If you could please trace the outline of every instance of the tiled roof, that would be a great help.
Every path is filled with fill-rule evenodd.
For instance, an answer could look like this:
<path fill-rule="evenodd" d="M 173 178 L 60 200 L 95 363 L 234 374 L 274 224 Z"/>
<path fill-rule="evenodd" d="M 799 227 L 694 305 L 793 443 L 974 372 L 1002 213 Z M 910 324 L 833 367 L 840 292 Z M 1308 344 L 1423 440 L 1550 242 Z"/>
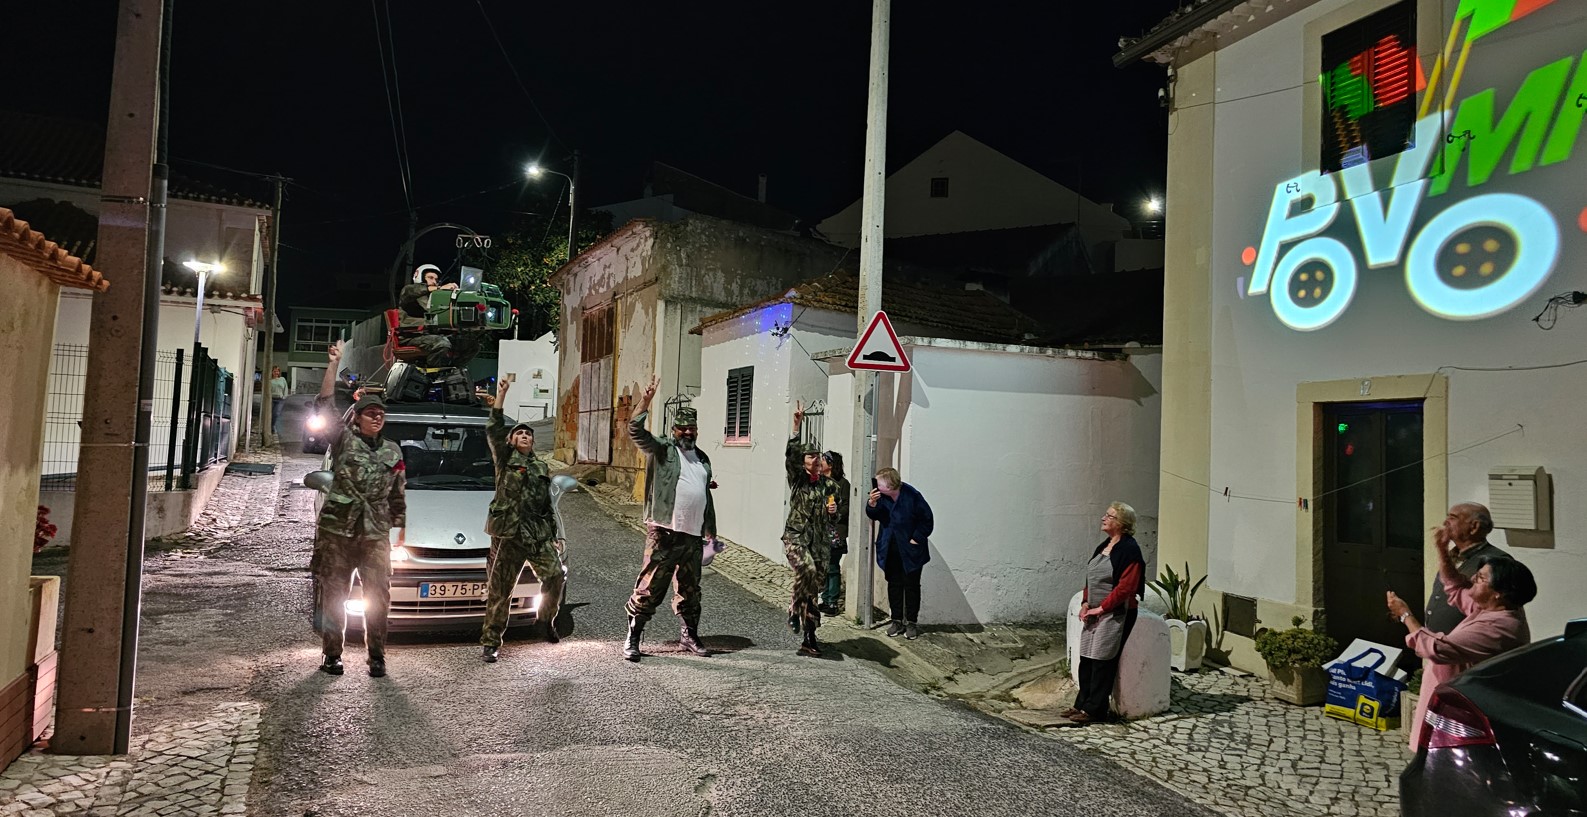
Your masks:
<path fill-rule="evenodd" d="M 11 212 L 38 231 L 50 236 L 55 243 L 65 251 L 82 259 L 85 264 L 95 263 L 99 222 L 97 217 L 68 202 L 45 199 L 37 199 L 11 205 Z M 197 276 L 173 260 L 166 259 L 162 272 L 162 292 L 167 295 L 193 295 Z M 206 297 L 256 301 L 261 300 L 260 295 L 230 291 L 228 277 L 217 277 L 208 278 Z"/>
<path fill-rule="evenodd" d="M 930 287 L 893 280 L 890 275 L 883 288 L 882 307 L 894 322 L 920 325 L 942 333 L 942 337 L 983 342 L 1028 344 L 1041 341 L 1049 333 L 1038 322 L 984 291 Z M 732 319 L 772 304 L 786 302 L 801 307 L 852 313 L 858 309 L 858 274 L 852 271 L 842 270 L 822 278 L 800 283 L 785 293 L 741 308 L 705 317 L 694 331 Z"/>
<path fill-rule="evenodd" d="M 100 272 L 30 227 L 27 222 L 19 219 L 8 209 L 0 207 L 0 251 L 14 258 L 63 286 L 103 291 L 109 288 L 109 282 Z"/>
<path fill-rule="evenodd" d="M 673 195 L 673 205 L 693 212 L 779 231 L 792 231 L 798 222 L 797 217 L 758 200 L 661 162 L 654 162 L 647 185 L 650 195 Z"/>
<path fill-rule="evenodd" d="M 13 111 L 0 111 L 0 178 L 24 179 L 84 188 L 101 187 L 106 136 L 103 126 L 92 123 Z M 173 171 L 170 179 L 169 196 L 179 199 L 233 205 L 268 211 L 270 206 L 201 180 Z"/>
<path fill-rule="evenodd" d="M 884 253 L 886 257 L 937 269 L 971 270 L 1030 275 L 1065 275 L 1088 274 L 1094 272 L 1079 226 L 1072 224 L 1045 225 L 891 238 L 884 241 Z"/>

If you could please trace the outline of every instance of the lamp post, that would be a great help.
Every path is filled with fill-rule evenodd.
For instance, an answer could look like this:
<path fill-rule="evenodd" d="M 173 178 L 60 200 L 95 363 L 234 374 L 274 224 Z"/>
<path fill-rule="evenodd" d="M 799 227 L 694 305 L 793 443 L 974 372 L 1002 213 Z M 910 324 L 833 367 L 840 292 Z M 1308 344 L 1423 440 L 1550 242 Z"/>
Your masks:
<path fill-rule="evenodd" d="M 531 178 L 538 178 L 547 173 L 561 176 L 569 182 L 569 205 L 570 209 L 568 235 L 568 251 L 567 260 L 571 261 L 577 254 L 576 239 L 577 202 L 576 195 L 577 180 L 579 161 L 579 152 L 574 151 L 574 172 L 573 176 L 543 167 L 537 163 L 532 163 L 526 167 L 526 175 Z"/>
<path fill-rule="evenodd" d="M 183 265 L 197 274 L 197 285 L 194 344 L 195 350 L 195 361 L 200 339 L 202 311 L 206 285 L 206 280 L 209 274 L 220 274 L 225 272 L 225 266 L 219 263 L 202 262 L 194 260 L 187 260 Z"/>

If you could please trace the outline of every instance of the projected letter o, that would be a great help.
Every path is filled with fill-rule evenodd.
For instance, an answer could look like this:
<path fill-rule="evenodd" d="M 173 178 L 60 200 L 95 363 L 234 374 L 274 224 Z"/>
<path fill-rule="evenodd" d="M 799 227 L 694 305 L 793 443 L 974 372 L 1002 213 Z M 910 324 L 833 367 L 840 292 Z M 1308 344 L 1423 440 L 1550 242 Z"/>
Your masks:
<path fill-rule="evenodd" d="M 1357 284 L 1357 263 L 1345 245 L 1333 238 L 1320 237 L 1306 240 L 1294 246 L 1280 261 L 1274 275 L 1277 284 L 1270 289 L 1269 296 L 1276 316 L 1286 325 L 1298 331 L 1312 331 L 1328 326 L 1343 313 L 1353 298 Z M 1294 278 L 1302 266 L 1312 261 L 1321 262 L 1330 268 L 1333 278 L 1328 294 L 1313 305 L 1301 306 L 1292 299 L 1292 290 L 1296 284 Z"/>
<path fill-rule="evenodd" d="M 1486 194 L 1455 203 L 1430 221 L 1419 234 L 1409 250 L 1405 270 L 1407 286 L 1414 299 L 1428 312 L 1448 319 L 1475 320 L 1502 313 L 1534 293 L 1550 275 L 1558 257 L 1560 241 L 1557 224 L 1549 210 L 1534 200 L 1514 194 Z M 1437 267 L 1437 255 L 1449 240 L 1463 230 L 1480 226 L 1494 227 L 1510 234 L 1517 241 L 1516 256 L 1509 270 L 1492 283 L 1482 287 L 1466 289 L 1453 287 L 1441 280 Z"/>

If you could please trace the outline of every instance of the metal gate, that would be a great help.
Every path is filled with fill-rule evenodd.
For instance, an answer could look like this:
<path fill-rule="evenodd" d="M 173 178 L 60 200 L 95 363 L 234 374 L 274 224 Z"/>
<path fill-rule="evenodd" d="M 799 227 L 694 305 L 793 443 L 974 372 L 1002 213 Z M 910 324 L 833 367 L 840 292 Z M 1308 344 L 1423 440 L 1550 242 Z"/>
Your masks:
<path fill-rule="evenodd" d="M 582 313 L 580 330 L 579 412 L 577 430 L 577 458 L 579 462 L 609 464 L 611 460 L 613 410 L 614 322 L 615 313 L 611 303 Z"/>

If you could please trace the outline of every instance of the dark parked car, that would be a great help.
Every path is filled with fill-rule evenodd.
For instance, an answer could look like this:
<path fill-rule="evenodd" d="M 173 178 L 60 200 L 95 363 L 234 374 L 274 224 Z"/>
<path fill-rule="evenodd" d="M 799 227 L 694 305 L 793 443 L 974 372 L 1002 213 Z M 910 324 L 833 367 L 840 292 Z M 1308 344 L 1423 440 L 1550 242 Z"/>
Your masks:
<path fill-rule="evenodd" d="M 1470 815 L 1513 817 L 1587 815 L 1587 618 L 1568 623 L 1564 636 L 1545 639 L 1481 663 L 1431 692 L 1426 720 L 1421 729 L 1417 754 L 1400 777 L 1401 813 L 1410 817 Z"/>

